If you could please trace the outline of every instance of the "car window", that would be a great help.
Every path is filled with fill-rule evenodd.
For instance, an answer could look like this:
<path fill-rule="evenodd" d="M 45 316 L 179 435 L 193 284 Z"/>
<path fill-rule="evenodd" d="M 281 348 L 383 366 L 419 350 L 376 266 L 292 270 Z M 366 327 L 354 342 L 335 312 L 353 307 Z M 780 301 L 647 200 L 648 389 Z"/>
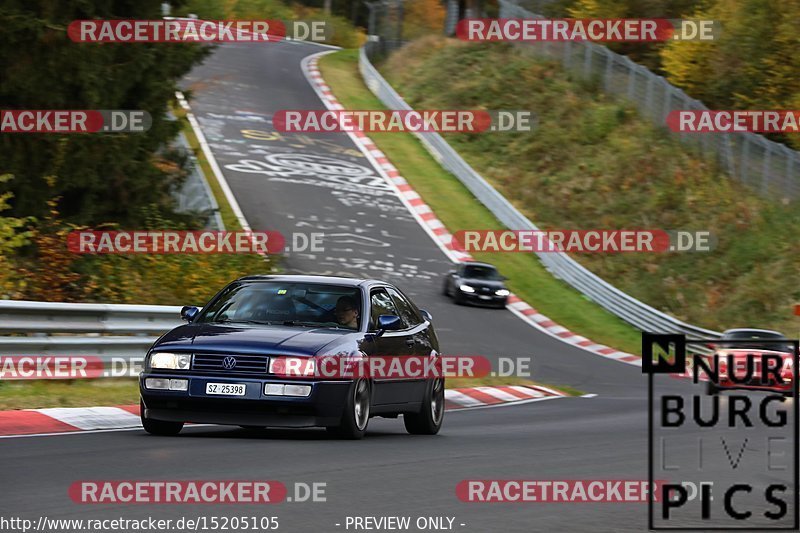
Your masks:
<path fill-rule="evenodd" d="M 234 285 L 224 292 L 204 312 L 197 322 L 206 323 L 274 323 L 314 327 L 351 327 L 337 322 L 334 310 L 339 299 L 348 299 L 358 311 L 360 300 L 359 288 L 309 283 L 265 282 L 253 282 Z"/>
<path fill-rule="evenodd" d="M 400 314 L 399 315 L 404 322 L 406 327 L 409 328 L 419 325 L 423 322 L 422 318 L 410 302 L 399 291 L 389 288 L 388 290 L 395 303 Z"/>
<path fill-rule="evenodd" d="M 501 276 L 497 270 L 493 268 L 484 266 L 469 265 L 465 267 L 464 274 L 465 277 L 469 278 L 485 280 L 497 281 L 501 280 Z"/>
<path fill-rule="evenodd" d="M 371 313 L 370 320 L 370 330 L 374 330 L 377 329 L 377 320 L 380 315 L 393 315 L 400 316 L 400 315 L 393 301 L 385 289 L 373 289 L 370 294 Z"/>

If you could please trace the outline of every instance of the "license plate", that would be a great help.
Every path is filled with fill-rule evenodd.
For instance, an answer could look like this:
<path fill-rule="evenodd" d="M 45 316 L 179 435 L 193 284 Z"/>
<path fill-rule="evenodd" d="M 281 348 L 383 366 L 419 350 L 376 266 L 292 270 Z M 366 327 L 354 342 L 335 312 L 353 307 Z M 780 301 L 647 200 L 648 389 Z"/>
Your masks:
<path fill-rule="evenodd" d="M 206 383 L 206 394 L 212 395 L 233 396 L 244 396 L 246 391 L 246 385 L 241 384 Z"/>
<path fill-rule="evenodd" d="M 489 300 L 490 298 L 490 296 L 482 295 L 480 295 L 479 298 L 485 300 Z"/>

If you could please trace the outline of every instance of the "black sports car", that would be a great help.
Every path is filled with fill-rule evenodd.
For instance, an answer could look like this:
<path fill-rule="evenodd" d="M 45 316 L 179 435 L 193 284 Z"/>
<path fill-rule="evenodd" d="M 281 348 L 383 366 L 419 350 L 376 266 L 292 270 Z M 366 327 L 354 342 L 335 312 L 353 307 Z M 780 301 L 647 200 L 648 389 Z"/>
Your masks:
<path fill-rule="evenodd" d="M 467 303 L 497 307 L 505 307 L 510 293 L 504 283 L 505 277 L 501 275 L 494 266 L 486 263 L 472 262 L 466 262 L 459 265 L 457 269 L 449 273 L 445 278 L 443 286 L 443 294 L 452 297 L 455 302 L 459 304 Z"/>
<path fill-rule="evenodd" d="M 439 358 L 438 341 L 428 313 L 417 308 L 399 289 L 390 284 L 375 280 L 306 276 L 255 276 L 238 279 L 219 292 L 203 309 L 184 307 L 181 314 L 188 324 L 177 327 L 157 340 L 147 355 L 140 382 L 142 424 L 149 434 L 176 435 L 186 422 L 238 425 L 246 427 L 300 427 L 321 426 L 345 438 L 362 438 L 371 416 L 396 417 L 402 414 L 407 431 L 417 434 L 436 434 L 442 425 L 444 410 L 444 377 L 382 378 L 367 374 L 320 374 L 322 362 L 344 358 L 361 361 L 384 356 L 418 356 L 424 360 Z"/>

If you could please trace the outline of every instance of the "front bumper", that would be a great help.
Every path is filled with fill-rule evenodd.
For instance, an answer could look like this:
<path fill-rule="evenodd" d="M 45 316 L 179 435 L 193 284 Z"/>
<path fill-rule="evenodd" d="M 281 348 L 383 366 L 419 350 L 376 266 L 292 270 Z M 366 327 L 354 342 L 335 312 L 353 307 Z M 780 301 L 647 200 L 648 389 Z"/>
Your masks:
<path fill-rule="evenodd" d="M 766 384 L 758 377 L 752 379 L 743 383 L 737 383 L 726 377 L 721 376 L 719 381 L 718 388 L 723 389 L 731 389 L 754 390 L 779 392 L 787 394 L 793 392 L 793 376 L 789 375 L 783 375 L 783 384 L 774 379 L 769 379 Z"/>
<path fill-rule="evenodd" d="M 505 307 L 509 296 L 499 296 L 494 294 L 474 293 L 469 293 L 459 290 L 461 301 L 469 304 L 496 307 Z"/>
<path fill-rule="evenodd" d="M 242 425 L 284 427 L 311 427 L 334 426 L 339 424 L 351 384 L 349 381 L 326 381 L 266 379 L 243 377 L 193 375 L 189 373 L 164 373 L 153 371 L 141 373 L 139 381 L 139 389 L 144 406 L 143 414 L 146 418 L 163 421 L 204 423 L 227 425 Z M 299 384 L 312 386 L 308 397 L 272 396 L 263 394 L 265 384 Z M 157 390 L 146 389 L 145 382 L 146 378 L 188 379 L 188 391 Z M 222 396 L 206 394 L 206 383 L 241 384 L 246 387 L 244 396 Z"/>

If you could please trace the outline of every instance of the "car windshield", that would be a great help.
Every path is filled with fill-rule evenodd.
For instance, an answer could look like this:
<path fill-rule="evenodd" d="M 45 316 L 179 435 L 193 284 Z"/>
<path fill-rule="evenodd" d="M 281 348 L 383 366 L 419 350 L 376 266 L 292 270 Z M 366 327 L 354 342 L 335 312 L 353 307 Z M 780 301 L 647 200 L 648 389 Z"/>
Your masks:
<path fill-rule="evenodd" d="M 502 278 L 498 271 L 492 267 L 471 265 L 464 268 L 464 277 L 475 279 L 497 281 L 501 280 Z"/>
<path fill-rule="evenodd" d="M 719 346 L 729 348 L 745 348 L 769 350 L 780 351 L 793 351 L 793 344 L 789 342 L 785 343 L 767 342 L 761 343 L 752 341 L 766 340 L 770 341 L 789 340 L 783 335 L 778 333 L 761 331 L 737 331 L 724 334 L 721 340 L 724 341 L 728 340 L 733 341 L 751 341 L 746 343 L 729 343 L 721 342 Z"/>
<path fill-rule="evenodd" d="M 352 314 L 341 313 L 341 309 L 345 308 L 355 310 L 355 317 L 360 316 L 360 290 L 353 287 L 310 283 L 255 282 L 231 285 L 215 302 L 204 311 L 198 322 L 207 323 L 222 323 L 283 325 L 303 327 L 325 327 L 358 330 L 358 321 L 354 319 Z"/>

